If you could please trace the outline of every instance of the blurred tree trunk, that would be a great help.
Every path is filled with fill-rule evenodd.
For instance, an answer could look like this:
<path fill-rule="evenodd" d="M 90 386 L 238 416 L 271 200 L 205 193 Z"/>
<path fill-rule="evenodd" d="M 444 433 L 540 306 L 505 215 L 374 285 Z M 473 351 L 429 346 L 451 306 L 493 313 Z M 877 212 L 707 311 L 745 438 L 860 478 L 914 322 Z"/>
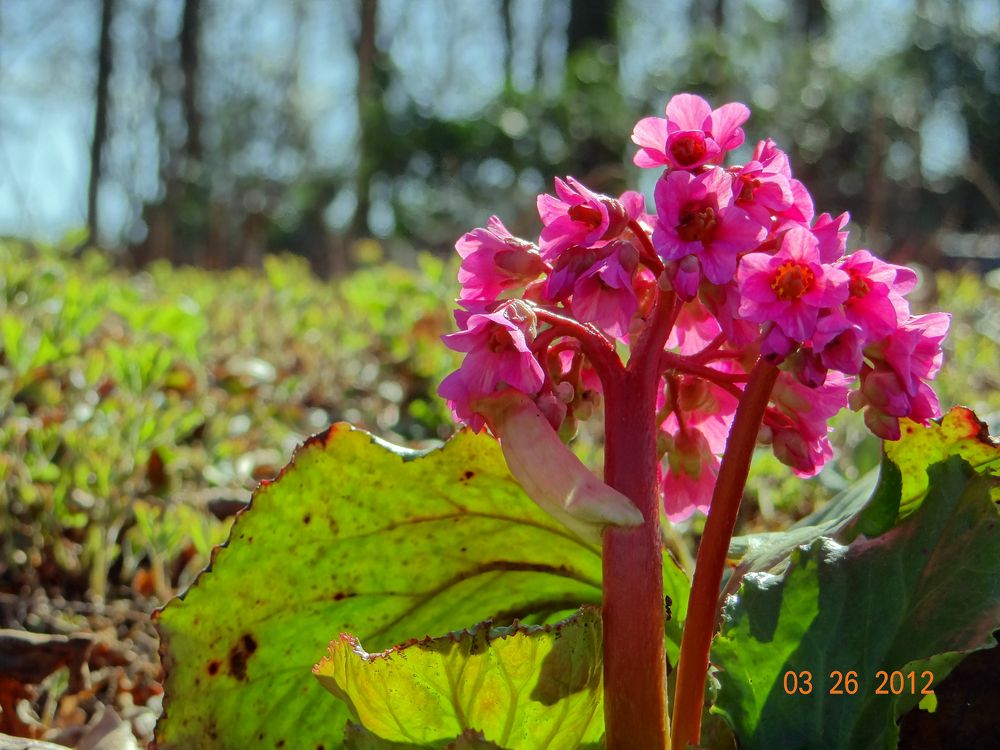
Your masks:
<path fill-rule="evenodd" d="M 828 12 L 825 3 L 821 0 L 803 0 L 803 24 L 807 39 L 812 39 L 822 36 L 826 30 L 828 19 Z"/>
<path fill-rule="evenodd" d="M 512 89 L 513 85 L 514 35 L 512 12 L 512 0 L 501 0 L 500 5 L 500 12 L 505 44 L 504 53 L 504 67 L 506 86 L 508 90 Z"/>
<path fill-rule="evenodd" d="M 356 206 L 348 234 L 348 240 L 365 236 L 369 233 L 368 220 L 371 183 L 374 171 L 375 158 L 371 151 L 372 146 L 369 132 L 377 125 L 376 120 L 380 115 L 381 106 L 376 67 L 377 59 L 377 47 L 376 42 L 378 1 L 374 0 L 359 0 L 359 30 L 355 45 L 358 70 L 356 97 L 358 117 L 358 133 L 356 145 L 358 164 L 355 181 Z M 346 269 L 348 260 L 342 251 L 331 257 L 330 273 L 338 273 Z"/>
<path fill-rule="evenodd" d="M 225 266 L 226 242 L 220 240 L 229 234 L 219 223 L 226 220 L 227 212 L 204 206 L 206 219 L 191 226 L 182 225 L 188 215 L 199 213 L 185 210 L 185 201 L 190 199 L 191 187 L 198 185 L 201 178 L 202 145 L 201 138 L 201 114 L 198 102 L 202 6 L 201 0 L 184 0 L 180 26 L 176 40 L 181 77 L 180 88 L 174 82 L 172 64 L 153 51 L 152 78 L 157 89 L 159 100 L 156 120 L 160 151 L 160 178 L 164 186 L 164 194 L 161 201 L 144 206 L 143 214 L 148 235 L 134 251 L 136 265 L 141 266 L 158 259 L 166 259 L 172 262 L 194 262 L 211 268 Z M 184 137 L 179 148 L 172 145 L 169 109 L 178 99 L 184 122 Z M 150 5 L 150 23 L 156 23 L 156 5 Z M 206 237 L 216 238 L 209 244 Z"/>
<path fill-rule="evenodd" d="M 200 162 L 202 155 L 201 132 L 201 113 L 198 105 L 200 46 L 201 22 L 201 0 L 185 0 L 183 10 L 182 23 L 179 35 L 180 61 L 183 77 L 182 103 L 186 127 L 186 136 L 183 149 L 184 157 L 195 162 Z"/>
<path fill-rule="evenodd" d="M 612 0 L 571 0 L 570 7 L 570 14 L 567 32 L 567 51 L 570 56 L 583 47 L 591 43 L 600 43 L 612 41 L 614 37 L 613 25 L 616 2 Z"/>
<path fill-rule="evenodd" d="M 95 111 L 93 133 L 90 156 L 90 169 L 87 205 L 87 225 L 89 242 L 98 243 L 99 219 L 98 194 L 102 175 L 102 166 L 104 146 L 107 140 L 107 126 L 109 103 L 109 83 L 113 62 L 113 45 L 111 30 L 116 0 L 101 0 L 101 16 L 98 49 L 98 69 L 95 96 Z"/>
<path fill-rule="evenodd" d="M 191 200 L 191 188 L 199 186 L 202 180 L 201 167 L 202 160 L 201 117 L 198 98 L 200 83 L 200 57 L 202 6 L 201 0 L 184 0 L 181 23 L 177 39 L 182 82 L 180 97 L 185 129 L 184 140 L 179 153 L 174 155 L 167 190 L 172 223 L 176 230 L 180 216 L 192 213 L 184 203 Z M 220 237 L 224 234 L 219 226 L 210 226 L 215 218 L 226 214 L 205 205 L 204 221 L 187 233 L 183 242 L 175 242 L 176 257 L 172 260 L 217 268 L 228 266 L 226 242 L 208 242 L 208 237 Z M 202 191 L 195 189 L 196 195 Z"/>

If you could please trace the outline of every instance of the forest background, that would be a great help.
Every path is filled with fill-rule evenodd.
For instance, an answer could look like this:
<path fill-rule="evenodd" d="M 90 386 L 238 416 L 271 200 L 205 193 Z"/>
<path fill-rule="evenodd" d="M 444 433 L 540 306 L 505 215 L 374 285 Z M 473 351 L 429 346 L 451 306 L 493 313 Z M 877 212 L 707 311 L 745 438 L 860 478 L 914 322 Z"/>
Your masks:
<path fill-rule="evenodd" d="M 596 189 L 616 194 L 641 176 L 630 164 L 628 134 L 637 118 L 661 112 L 667 97 L 681 90 L 701 93 L 717 103 L 739 99 L 753 108 L 746 149 L 767 132 L 791 155 L 796 174 L 810 186 L 821 210 L 852 212 L 855 240 L 897 260 L 942 265 L 941 257 L 999 258 L 1000 184 L 1000 6 L 992 0 L 752 0 L 748 2 L 665 0 L 295 0 L 262 4 L 245 0 L 5 0 L 0 9 L 0 233 L 52 241 L 84 225 L 92 238 L 135 266 L 160 258 L 212 268 L 259 264 L 267 251 L 288 251 L 304 256 L 321 275 L 347 271 L 376 246 L 395 259 L 412 256 L 414 249 L 447 252 L 458 234 L 494 213 L 528 236 L 535 230 L 534 199 L 558 175 L 572 174 Z"/>

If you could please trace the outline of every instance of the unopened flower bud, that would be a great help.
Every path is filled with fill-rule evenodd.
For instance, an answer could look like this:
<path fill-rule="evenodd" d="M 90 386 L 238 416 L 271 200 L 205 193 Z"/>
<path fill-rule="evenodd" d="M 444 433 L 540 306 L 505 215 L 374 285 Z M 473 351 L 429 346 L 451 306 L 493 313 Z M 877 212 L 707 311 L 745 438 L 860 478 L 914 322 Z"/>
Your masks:
<path fill-rule="evenodd" d="M 694 412 L 706 402 L 710 394 L 709 383 L 704 379 L 697 377 L 684 377 L 679 380 L 679 386 L 677 396 L 677 405 L 685 412 Z"/>
<path fill-rule="evenodd" d="M 568 381 L 562 381 L 555 386 L 555 396 L 566 405 L 572 402 L 576 396 L 576 390 L 572 383 Z"/>
<path fill-rule="evenodd" d="M 537 333 L 537 317 L 532 309 L 530 305 L 519 299 L 512 299 L 510 300 L 503 300 L 497 307 L 497 311 L 503 310 L 505 317 L 524 331 L 526 336 L 529 340 L 534 339 Z"/>
<path fill-rule="evenodd" d="M 688 255 L 677 262 L 673 269 L 672 285 L 678 296 L 685 301 L 690 301 L 697 295 L 701 274 L 700 263 L 694 255 Z"/>
<path fill-rule="evenodd" d="M 629 219 L 628 213 L 623 205 L 619 200 L 606 196 L 601 195 L 599 199 L 602 205 L 607 208 L 609 224 L 607 229 L 602 239 L 612 239 L 617 237 L 622 234 L 628 225 Z"/>
<path fill-rule="evenodd" d="M 564 422 L 567 412 L 567 408 L 566 403 L 557 398 L 553 393 L 543 393 L 537 398 L 536 403 L 540 412 L 544 415 L 552 427 L 558 430 Z"/>

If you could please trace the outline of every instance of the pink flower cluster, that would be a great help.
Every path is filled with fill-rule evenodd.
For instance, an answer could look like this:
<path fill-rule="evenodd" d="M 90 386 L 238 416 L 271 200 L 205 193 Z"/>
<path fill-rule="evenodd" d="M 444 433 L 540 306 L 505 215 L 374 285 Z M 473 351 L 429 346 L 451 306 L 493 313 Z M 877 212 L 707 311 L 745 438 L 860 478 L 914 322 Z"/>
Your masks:
<path fill-rule="evenodd" d="M 653 194 L 654 214 L 647 215 L 644 197 L 630 190 L 616 198 L 592 191 L 573 178 L 555 180 L 555 195 L 539 195 L 537 205 L 542 227 L 537 244 L 513 237 L 497 217 L 458 240 L 461 291 L 456 319 L 460 330 L 443 338 L 449 347 L 466 354 L 463 363 L 439 388 L 457 418 L 479 431 L 486 423 L 476 408 L 477 401 L 510 387 L 532 397 L 552 425 L 566 436 L 601 403 L 602 374 L 593 354 L 595 345 L 615 353 L 644 334 L 657 300 L 669 296 L 671 329 L 659 363 L 662 375 L 658 413 L 665 509 L 673 521 L 707 509 L 734 414 L 753 363 L 762 356 L 780 364 L 782 371 L 769 399 L 760 439 L 801 476 L 815 475 L 831 456 L 828 420 L 846 404 L 863 410 L 867 426 L 882 439 L 899 439 L 901 417 L 924 422 L 941 412 L 929 383 L 940 367 L 948 314 L 912 315 L 905 297 L 918 281 L 913 270 L 884 262 L 865 249 L 847 253 L 847 215 L 816 214 L 810 192 L 792 174 L 788 157 L 769 139 L 759 142 L 745 165 L 724 166 L 726 155 L 744 144 L 743 125 L 751 113 L 742 103 L 713 108 L 697 95 L 679 94 L 669 101 L 664 118 L 645 118 L 634 127 L 635 165 L 663 170 Z"/>

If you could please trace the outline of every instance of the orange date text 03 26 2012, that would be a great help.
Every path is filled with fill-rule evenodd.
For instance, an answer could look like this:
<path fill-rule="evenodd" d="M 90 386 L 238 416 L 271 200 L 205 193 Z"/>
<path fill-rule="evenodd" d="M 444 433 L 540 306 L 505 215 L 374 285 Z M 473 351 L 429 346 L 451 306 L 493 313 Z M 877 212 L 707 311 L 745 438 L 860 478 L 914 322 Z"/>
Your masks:
<path fill-rule="evenodd" d="M 829 673 L 826 692 L 831 695 L 854 695 L 866 689 L 870 690 L 876 695 L 898 695 L 902 694 L 925 695 L 932 693 L 934 678 L 933 672 L 926 670 L 918 673 L 914 671 L 903 672 L 898 670 L 891 671 L 879 670 L 869 686 L 862 684 L 858 672 L 853 670 L 844 671 L 834 670 Z M 820 687 L 814 679 L 813 673 L 807 670 L 798 671 L 791 670 L 784 672 L 782 685 L 786 694 L 803 696 L 811 694 Z"/>

